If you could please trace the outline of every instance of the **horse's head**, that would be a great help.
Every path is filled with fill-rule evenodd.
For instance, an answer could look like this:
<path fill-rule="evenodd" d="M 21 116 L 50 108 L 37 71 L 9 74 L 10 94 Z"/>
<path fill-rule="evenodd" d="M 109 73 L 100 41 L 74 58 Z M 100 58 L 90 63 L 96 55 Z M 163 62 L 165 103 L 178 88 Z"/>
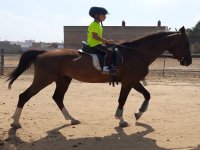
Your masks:
<path fill-rule="evenodd" d="M 191 56 L 189 40 L 187 34 L 185 32 L 185 28 L 184 27 L 180 28 L 179 32 L 178 32 L 175 34 L 169 35 L 170 37 L 175 36 L 172 39 L 174 40 L 170 40 L 170 44 L 169 42 L 170 48 L 167 50 L 171 53 L 172 53 L 177 60 L 180 61 L 180 64 L 185 66 L 189 66 L 192 62 L 192 58 Z"/>

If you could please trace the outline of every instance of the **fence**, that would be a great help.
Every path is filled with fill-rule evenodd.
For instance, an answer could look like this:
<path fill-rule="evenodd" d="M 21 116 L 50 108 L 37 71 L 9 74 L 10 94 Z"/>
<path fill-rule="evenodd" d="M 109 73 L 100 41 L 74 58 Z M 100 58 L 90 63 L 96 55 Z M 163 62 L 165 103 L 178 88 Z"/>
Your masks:
<path fill-rule="evenodd" d="M 4 75 L 4 49 L 1 49 L 0 51 L 1 51 L 0 55 L 1 53 L 1 57 L 0 70 L 0 75 Z"/>
<path fill-rule="evenodd" d="M 0 74 L 1 76 L 7 74 L 13 70 L 13 69 L 17 67 L 19 61 L 20 55 L 21 57 L 21 54 L 17 54 L 5 53 L 5 50 L 4 49 L 0 49 Z"/>
<path fill-rule="evenodd" d="M 154 75 L 162 75 L 160 76 L 167 75 L 188 75 L 188 74 L 192 75 L 196 75 L 200 76 L 200 54 L 197 54 L 193 55 L 193 64 L 188 67 L 180 66 L 176 59 L 165 58 L 163 54 L 160 58 L 159 58 L 151 65 L 150 66 L 150 71 L 149 76 Z M 0 51 L 1 52 L 0 56 L 1 60 L 0 69 L 0 75 L 6 75 L 10 73 L 13 69 L 17 67 L 21 54 L 10 54 L 4 53 L 4 51 L 2 48 Z M 33 73 L 33 68 L 32 68 L 25 72 L 27 73 Z"/>

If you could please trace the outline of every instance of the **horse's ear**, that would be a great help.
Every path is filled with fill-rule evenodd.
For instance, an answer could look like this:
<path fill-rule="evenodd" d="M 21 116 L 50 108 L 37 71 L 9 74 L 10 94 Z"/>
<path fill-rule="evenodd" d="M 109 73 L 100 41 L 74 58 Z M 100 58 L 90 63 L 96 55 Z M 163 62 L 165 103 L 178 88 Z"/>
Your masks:
<path fill-rule="evenodd" d="M 187 34 L 185 32 L 185 27 L 184 26 L 181 28 L 180 28 L 179 32 L 180 31 L 182 35 L 183 35 Z"/>

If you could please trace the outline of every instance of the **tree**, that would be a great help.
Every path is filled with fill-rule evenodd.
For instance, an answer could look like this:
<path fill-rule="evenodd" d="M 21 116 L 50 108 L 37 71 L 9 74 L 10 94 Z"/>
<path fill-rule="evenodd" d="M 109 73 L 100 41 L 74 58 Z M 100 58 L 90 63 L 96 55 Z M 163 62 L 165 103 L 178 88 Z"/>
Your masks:
<path fill-rule="evenodd" d="M 189 34 L 189 38 L 192 52 L 195 53 L 200 53 L 200 19 L 195 26 L 196 27 L 190 28 L 192 29 L 187 29 L 187 31 Z"/>
<path fill-rule="evenodd" d="M 194 27 L 191 29 L 187 29 L 188 32 L 190 37 L 195 37 L 193 36 L 197 37 L 200 37 L 200 19 L 195 26 L 196 27 Z"/>
<path fill-rule="evenodd" d="M 50 47 L 51 46 L 53 48 L 58 48 L 58 43 L 51 43 Z"/>

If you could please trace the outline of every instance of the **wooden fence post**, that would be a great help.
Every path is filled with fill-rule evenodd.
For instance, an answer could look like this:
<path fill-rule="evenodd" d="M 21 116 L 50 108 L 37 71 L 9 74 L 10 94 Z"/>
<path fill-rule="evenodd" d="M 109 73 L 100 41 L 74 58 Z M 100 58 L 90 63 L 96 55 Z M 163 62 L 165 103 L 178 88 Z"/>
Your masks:
<path fill-rule="evenodd" d="M 0 71 L 0 75 L 4 75 L 4 49 L 2 49 L 0 50 L 1 58 Z"/>

